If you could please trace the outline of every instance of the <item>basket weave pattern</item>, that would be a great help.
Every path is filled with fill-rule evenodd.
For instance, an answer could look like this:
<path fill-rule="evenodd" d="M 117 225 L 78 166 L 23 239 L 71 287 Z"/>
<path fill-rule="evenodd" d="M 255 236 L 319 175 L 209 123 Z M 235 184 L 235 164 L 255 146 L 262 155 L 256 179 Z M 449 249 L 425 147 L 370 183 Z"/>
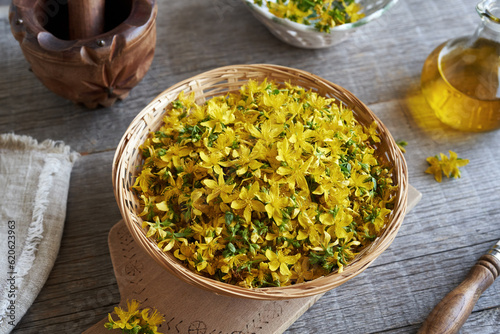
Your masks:
<path fill-rule="evenodd" d="M 407 167 L 403 156 L 389 132 L 372 111 L 351 93 L 343 88 L 305 71 L 274 65 L 233 65 L 212 70 L 181 82 L 166 90 L 157 97 L 136 116 L 122 138 L 116 151 L 113 164 L 113 185 L 116 199 L 123 218 L 134 239 L 159 265 L 188 283 L 219 294 L 265 300 L 287 299 L 305 297 L 323 293 L 342 284 L 365 270 L 393 241 L 402 222 L 406 211 L 408 186 Z M 327 98 L 332 98 L 352 109 L 355 117 L 361 125 L 368 126 L 375 120 L 378 124 L 378 130 L 381 141 L 376 148 L 380 158 L 393 167 L 393 176 L 394 184 L 398 185 L 393 211 L 386 226 L 379 237 L 367 247 L 340 273 L 335 272 L 308 282 L 282 287 L 250 289 L 224 283 L 199 275 L 187 268 L 169 252 L 163 252 L 152 238 L 146 238 L 146 231 L 142 227 L 142 220 L 137 214 L 142 211 L 139 200 L 132 189 L 138 168 L 142 163 L 142 157 L 139 148 L 152 131 L 156 131 L 162 126 L 164 113 L 182 90 L 186 95 L 194 91 L 197 104 L 201 104 L 212 97 L 223 95 L 231 91 L 237 91 L 250 79 L 261 81 L 266 78 L 279 83 L 288 82 L 306 89 L 310 89 Z"/>

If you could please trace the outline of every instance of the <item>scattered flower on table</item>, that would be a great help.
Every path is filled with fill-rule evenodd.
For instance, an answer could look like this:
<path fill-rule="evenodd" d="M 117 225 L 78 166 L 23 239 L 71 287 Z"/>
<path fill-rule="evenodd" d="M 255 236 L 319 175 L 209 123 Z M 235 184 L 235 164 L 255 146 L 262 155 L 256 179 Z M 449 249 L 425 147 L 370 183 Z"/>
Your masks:
<path fill-rule="evenodd" d="M 443 174 L 448 178 L 452 177 L 455 178 L 461 178 L 461 173 L 458 167 L 463 167 L 469 163 L 469 159 L 464 159 L 458 158 L 457 154 L 450 150 L 449 153 L 450 157 L 448 158 L 444 153 L 439 153 L 439 156 L 432 156 L 427 158 L 426 160 L 430 165 L 424 173 L 433 174 L 436 181 L 441 183 Z"/>
<path fill-rule="evenodd" d="M 119 307 L 116 306 L 113 313 L 118 316 L 117 320 L 113 319 L 113 314 L 107 314 L 109 322 L 104 325 L 106 328 L 111 330 L 116 329 L 121 329 L 121 332 L 125 334 L 162 334 L 158 331 L 158 327 L 164 321 L 164 317 L 155 309 L 143 308 L 145 309 L 140 310 L 140 304 L 137 300 L 127 301 L 127 309 L 126 311 Z"/>

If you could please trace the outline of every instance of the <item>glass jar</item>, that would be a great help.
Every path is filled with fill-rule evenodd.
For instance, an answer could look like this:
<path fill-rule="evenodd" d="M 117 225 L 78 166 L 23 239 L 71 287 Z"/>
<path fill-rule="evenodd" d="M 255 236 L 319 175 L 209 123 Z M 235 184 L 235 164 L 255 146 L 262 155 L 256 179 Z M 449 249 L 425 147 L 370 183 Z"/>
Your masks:
<path fill-rule="evenodd" d="M 423 67 L 421 79 L 421 86 L 423 94 L 439 119 L 446 124 L 456 129 L 466 131 L 486 131 L 500 128 L 500 0 L 483 0 L 475 7 L 483 20 L 472 36 L 458 38 L 447 41 L 436 48 L 428 57 Z"/>

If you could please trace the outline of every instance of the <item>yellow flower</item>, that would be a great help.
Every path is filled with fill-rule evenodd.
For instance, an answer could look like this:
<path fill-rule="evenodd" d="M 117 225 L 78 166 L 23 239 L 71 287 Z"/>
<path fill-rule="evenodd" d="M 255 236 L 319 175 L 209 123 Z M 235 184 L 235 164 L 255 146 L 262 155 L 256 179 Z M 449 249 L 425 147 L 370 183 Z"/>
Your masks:
<path fill-rule="evenodd" d="M 203 183 L 207 188 L 211 189 L 211 193 L 207 197 L 206 202 L 208 203 L 214 199 L 220 196 L 224 203 L 229 203 L 232 199 L 230 196 L 236 184 L 229 185 L 225 183 L 224 179 L 223 174 L 219 174 L 218 178 L 218 182 L 210 179 L 203 179 Z"/>
<path fill-rule="evenodd" d="M 209 174 L 210 173 L 213 167 L 213 171 L 218 174 L 224 174 L 222 167 L 225 164 L 221 161 L 224 157 L 224 155 L 220 152 L 212 153 L 208 156 L 204 151 L 200 151 L 202 152 L 199 152 L 200 158 L 204 161 L 199 165 L 206 168 L 210 170 Z"/>
<path fill-rule="evenodd" d="M 374 224 L 377 230 L 378 231 L 379 231 L 383 228 L 386 221 L 386 216 L 390 214 L 391 212 L 392 211 L 384 207 L 383 206 L 380 210 L 380 211 L 374 221 Z"/>
<path fill-rule="evenodd" d="M 335 218 L 335 234 L 338 239 L 342 239 L 346 240 L 350 239 L 350 236 L 346 229 L 353 221 L 353 217 L 349 214 L 347 213 L 343 210 L 339 210 Z"/>
<path fill-rule="evenodd" d="M 193 184 L 196 180 L 205 178 L 207 174 L 206 169 L 202 167 L 198 164 L 192 159 L 188 158 L 186 158 L 182 160 L 181 170 L 182 169 L 183 170 L 178 176 L 182 178 L 187 177 Z"/>
<path fill-rule="evenodd" d="M 303 240 L 308 239 L 312 247 L 316 247 L 320 245 L 320 234 L 318 230 L 318 226 L 315 221 L 314 216 L 316 214 L 316 210 L 313 208 L 311 208 L 306 211 L 299 213 L 298 218 L 299 225 L 303 228 L 298 231 L 297 240 Z"/>
<path fill-rule="evenodd" d="M 296 283 L 303 283 L 301 282 L 312 280 L 314 275 L 313 271 L 310 267 L 310 262 L 308 258 L 303 258 L 295 264 L 292 268 L 292 272 L 291 279 L 297 280 L 296 281 Z"/>
<path fill-rule="evenodd" d="M 302 149 L 306 153 L 311 153 L 314 151 L 314 147 L 308 142 L 313 135 L 314 132 L 310 130 L 304 130 L 304 125 L 301 121 L 296 123 L 292 123 L 289 128 L 289 131 L 291 135 L 288 140 L 291 144 L 296 144 L 296 147 Z"/>
<path fill-rule="evenodd" d="M 450 158 L 448 159 L 445 155 L 441 155 L 442 159 L 442 165 L 443 173 L 448 177 L 459 178 L 461 177 L 461 173 L 459 169 L 459 167 L 463 167 L 469 163 L 469 159 L 464 159 L 458 158 L 457 154 L 454 152 L 450 150 L 449 152 Z"/>
<path fill-rule="evenodd" d="M 178 96 L 176 102 L 179 102 L 173 105 L 174 108 L 189 109 L 193 107 L 195 103 L 195 95 L 193 91 L 189 96 L 185 96 L 184 91 L 181 91 Z"/>
<path fill-rule="evenodd" d="M 269 262 L 269 268 L 271 271 L 275 271 L 279 269 L 280 274 L 284 276 L 291 276 L 291 273 L 287 265 L 292 265 L 296 263 L 301 256 L 300 253 L 293 256 L 288 256 L 284 255 L 282 251 L 280 250 L 276 253 L 267 248 L 265 254 Z"/>
<path fill-rule="evenodd" d="M 259 95 L 268 85 L 267 79 L 264 79 L 261 83 L 258 82 L 254 80 L 249 80 L 247 84 L 242 86 L 240 89 L 240 94 L 243 96 L 247 96 L 247 101 L 254 101 L 255 99 L 255 95 Z"/>
<path fill-rule="evenodd" d="M 178 143 L 174 143 L 168 148 L 164 154 L 160 156 L 160 159 L 165 162 L 172 162 L 175 167 L 179 167 L 180 165 L 181 158 L 182 158 L 189 155 L 192 151 L 188 148 Z"/>
<path fill-rule="evenodd" d="M 469 159 L 464 159 L 458 158 L 457 154 L 451 150 L 449 151 L 450 159 L 444 154 L 440 152 L 439 157 L 435 156 L 426 158 L 426 160 L 430 165 L 425 172 L 426 173 L 433 174 L 437 182 L 442 182 L 442 174 L 444 174 L 447 178 L 451 177 L 456 178 L 461 178 L 461 173 L 458 167 L 463 167 L 469 163 Z"/>
<path fill-rule="evenodd" d="M 283 130 L 283 126 L 281 125 L 273 124 L 270 120 L 266 120 L 268 121 L 263 122 L 259 130 L 254 124 L 246 124 L 247 129 L 250 134 L 254 137 L 261 140 L 265 146 L 269 146 L 274 144 L 276 138 L 280 135 Z"/>
<path fill-rule="evenodd" d="M 173 198 L 177 200 L 177 205 L 188 199 L 184 196 L 183 185 L 183 180 L 180 176 L 175 179 L 171 174 L 168 178 L 166 186 L 163 190 L 163 195 L 166 202 Z M 162 210 L 157 204 L 157 208 L 163 211 L 168 211 L 164 205 Z"/>
<path fill-rule="evenodd" d="M 312 14 L 312 10 L 305 12 L 299 9 L 295 3 L 290 1 L 287 5 L 267 1 L 270 12 L 279 17 L 284 18 L 288 18 L 293 21 L 300 23 L 302 23 L 306 17 Z"/>
<path fill-rule="evenodd" d="M 214 128 L 215 132 L 222 132 L 222 125 L 227 125 L 232 123 L 236 120 L 233 112 L 226 103 L 219 103 L 219 98 L 215 98 L 209 100 L 207 104 L 207 112 L 211 119 L 211 120 L 201 123 L 201 125 L 211 128 Z"/>
<path fill-rule="evenodd" d="M 152 168 L 144 168 L 136 179 L 134 184 L 133 187 L 135 189 L 140 190 L 144 193 L 148 193 L 152 183 L 155 178 L 155 176 L 152 172 Z"/>
<path fill-rule="evenodd" d="M 265 207 L 263 203 L 256 199 L 255 199 L 259 191 L 259 186 L 258 182 L 254 182 L 248 190 L 244 187 L 239 194 L 239 199 L 232 202 L 231 207 L 234 209 L 239 210 L 244 209 L 244 213 L 243 215 L 247 223 L 251 222 L 252 211 L 262 212 L 266 211 Z"/>
<path fill-rule="evenodd" d="M 265 92 L 262 98 L 263 105 L 269 107 L 270 107 L 273 112 L 273 113 L 280 110 L 283 105 L 284 105 L 287 98 L 288 97 L 284 94 L 269 94 L 269 92 Z"/>
<path fill-rule="evenodd" d="M 164 317 L 155 309 L 152 313 L 153 314 L 149 315 L 150 310 L 146 308 L 147 309 L 142 310 L 141 312 L 141 316 L 143 320 L 144 325 L 154 326 L 155 328 L 154 330 L 156 331 L 156 326 L 160 325 L 161 323 L 165 321 Z"/>
<path fill-rule="evenodd" d="M 164 317 L 155 309 L 149 316 L 150 309 L 146 308 L 141 311 L 139 309 L 140 303 L 136 300 L 132 300 L 130 303 L 127 299 L 127 312 L 120 307 L 115 307 L 114 312 L 119 318 L 119 320 L 114 320 L 110 312 L 108 315 L 108 322 L 103 326 L 108 329 L 121 329 L 122 333 L 129 334 L 162 334 L 157 331 L 157 326 L 164 322 Z"/>
<path fill-rule="evenodd" d="M 314 156 L 311 156 L 307 161 L 303 162 L 299 160 L 290 160 L 286 166 L 279 167 L 276 173 L 282 176 L 286 176 L 286 182 L 291 190 L 294 190 L 297 185 L 300 188 L 305 191 L 309 189 L 305 176 L 307 170 L 308 170 L 314 159 Z"/>
<path fill-rule="evenodd" d="M 401 151 L 402 153 L 406 153 L 406 149 L 405 147 L 409 144 L 405 141 L 401 140 L 402 141 L 397 141 L 396 143 L 398 147 Z"/>
<path fill-rule="evenodd" d="M 141 216 L 149 216 L 154 214 L 153 208 L 155 204 L 156 196 L 148 197 L 144 195 L 140 195 L 140 199 L 142 200 L 143 204 L 143 211 L 138 215 Z M 146 217 L 146 220 L 148 220 L 148 217 Z"/>
<path fill-rule="evenodd" d="M 349 185 L 356 188 L 355 192 L 356 196 L 365 196 L 369 195 L 369 191 L 373 188 L 374 184 L 372 181 L 372 177 L 371 176 L 358 171 L 353 171 L 350 176 L 349 181 Z"/>
<path fill-rule="evenodd" d="M 260 168 L 263 164 L 256 159 L 263 157 L 262 156 L 261 146 L 257 147 L 252 150 L 246 145 L 242 145 L 237 153 L 238 157 L 237 159 L 232 161 L 231 165 L 239 167 L 238 168 L 235 173 L 239 176 L 242 176 L 250 170 L 251 172 L 256 171 L 260 172 Z"/>
<path fill-rule="evenodd" d="M 228 156 L 231 152 L 236 141 L 235 133 L 232 128 L 226 128 L 222 133 L 218 134 L 217 139 L 210 145 L 209 138 L 204 138 L 205 145 L 210 152 L 215 153 L 221 152 L 224 156 Z"/>
<path fill-rule="evenodd" d="M 329 202 L 332 198 L 337 201 L 348 196 L 348 194 L 345 190 L 347 185 L 349 181 L 345 181 L 340 169 L 335 169 L 332 171 L 330 171 L 330 177 L 318 177 L 317 181 L 319 185 L 313 192 L 313 194 L 318 195 L 322 195 L 325 202 Z"/>
<path fill-rule="evenodd" d="M 371 123 L 371 124 L 367 130 L 367 133 L 370 138 L 376 143 L 380 142 L 380 138 L 378 136 L 377 131 L 378 125 L 375 121 Z"/>
<path fill-rule="evenodd" d="M 185 242 L 182 242 L 179 248 L 174 252 L 175 257 L 181 260 L 191 259 L 195 253 L 193 250 L 193 247 L 190 246 L 187 241 L 183 241 Z"/>
<path fill-rule="evenodd" d="M 360 12 L 362 8 L 360 4 L 353 2 L 345 8 L 346 14 L 351 18 L 351 22 L 355 22 L 364 17 L 364 14 Z"/>
<path fill-rule="evenodd" d="M 431 165 L 426 169 L 425 173 L 433 174 L 435 179 L 438 183 L 442 181 L 442 168 L 440 164 L 440 160 L 437 157 L 433 156 L 434 157 L 429 157 L 425 160 Z"/>
<path fill-rule="evenodd" d="M 276 220 L 277 225 L 281 225 L 283 218 L 282 210 L 283 210 L 288 206 L 289 200 L 286 196 L 281 196 L 279 184 L 273 183 L 270 188 L 268 193 L 261 192 L 256 195 L 262 200 L 262 202 L 266 203 L 265 208 L 269 218 Z"/>
<path fill-rule="evenodd" d="M 135 300 L 129 302 L 127 299 L 127 312 L 120 307 L 114 307 L 114 313 L 118 315 L 119 319 L 118 321 L 113 321 L 114 323 L 113 328 L 128 329 L 132 329 L 135 325 L 139 323 L 140 319 L 134 319 L 137 314 L 139 314 L 138 307 L 139 309 L 139 302 Z M 112 321 L 111 315 L 108 315 L 108 320 Z"/>
<path fill-rule="evenodd" d="M 148 231 L 146 235 L 147 239 L 148 238 L 156 234 L 158 234 L 159 239 L 163 239 L 166 235 L 166 233 L 162 228 L 160 220 L 158 216 L 154 216 L 154 223 L 143 222 L 143 227 L 147 227 L 144 224 L 149 225 Z"/>

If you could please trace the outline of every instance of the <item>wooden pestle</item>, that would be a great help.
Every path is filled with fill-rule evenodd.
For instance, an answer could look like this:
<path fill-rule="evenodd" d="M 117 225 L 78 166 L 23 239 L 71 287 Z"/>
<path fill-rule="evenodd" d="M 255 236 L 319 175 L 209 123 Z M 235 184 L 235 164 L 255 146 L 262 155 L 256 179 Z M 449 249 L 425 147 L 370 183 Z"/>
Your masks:
<path fill-rule="evenodd" d="M 104 32 L 104 22 L 105 0 L 68 0 L 69 30 L 69 35 L 72 40 L 84 39 L 99 35 Z"/>
<path fill-rule="evenodd" d="M 441 300 L 432 311 L 417 334 L 453 334 L 458 332 L 469 316 L 473 308 L 480 296 L 494 281 L 500 275 L 500 242 L 491 250 L 491 254 L 483 255 L 473 267 L 468 274 L 462 283 L 453 290 Z"/>

